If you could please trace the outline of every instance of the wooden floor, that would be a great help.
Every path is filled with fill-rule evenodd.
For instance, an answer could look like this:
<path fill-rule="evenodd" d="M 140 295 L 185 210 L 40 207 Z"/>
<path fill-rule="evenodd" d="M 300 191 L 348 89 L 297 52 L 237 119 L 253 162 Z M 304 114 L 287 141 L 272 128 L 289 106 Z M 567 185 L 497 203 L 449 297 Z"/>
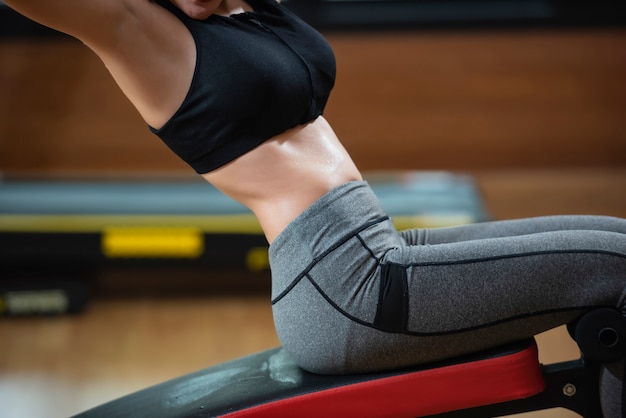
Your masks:
<path fill-rule="evenodd" d="M 0 416 L 9 418 L 64 417 L 141 388 L 205 367 L 277 345 L 267 294 L 262 291 L 258 294 L 239 295 L 205 294 L 170 297 L 101 297 L 93 301 L 85 313 L 71 317 L 7 319 L 0 321 Z M 502 171 L 474 172 L 494 219 L 562 213 L 594 213 L 626 217 L 626 168 Z M 562 327 L 539 337 L 541 360 L 547 363 L 576 357 L 577 351 Z M 576 415 L 565 410 L 529 414 L 533 417 L 571 417 Z"/>

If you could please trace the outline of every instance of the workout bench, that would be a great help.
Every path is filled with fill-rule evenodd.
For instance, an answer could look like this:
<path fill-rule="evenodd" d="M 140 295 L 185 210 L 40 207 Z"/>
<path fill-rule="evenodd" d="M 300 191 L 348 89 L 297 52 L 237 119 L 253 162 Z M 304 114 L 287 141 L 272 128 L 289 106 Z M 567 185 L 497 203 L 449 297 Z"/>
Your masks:
<path fill-rule="evenodd" d="M 534 339 L 524 341 L 451 361 L 402 370 L 362 375 L 327 376 L 311 374 L 299 368 L 281 347 L 236 360 L 172 380 L 127 396 L 80 414 L 75 418 L 150 417 L 170 418 L 199 417 L 257 418 L 266 417 L 421 417 L 430 416 L 442 418 L 463 417 L 493 417 L 560 407 L 571 410 L 586 418 L 601 417 L 598 382 L 600 363 L 615 361 L 626 356 L 626 318 L 615 309 L 601 308 L 588 312 L 577 323 L 567 326 L 582 352 L 581 359 L 550 365 L 540 365 Z"/>

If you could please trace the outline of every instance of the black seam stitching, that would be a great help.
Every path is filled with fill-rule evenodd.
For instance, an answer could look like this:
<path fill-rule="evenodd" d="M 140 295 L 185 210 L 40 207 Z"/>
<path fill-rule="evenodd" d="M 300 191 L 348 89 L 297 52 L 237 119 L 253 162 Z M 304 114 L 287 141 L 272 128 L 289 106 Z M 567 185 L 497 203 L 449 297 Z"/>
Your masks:
<path fill-rule="evenodd" d="M 358 323 L 358 324 L 378 329 L 372 324 L 355 317 L 348 313 L 336 304 L 321 288 L 308 273 L 306 276 L 311 283 L 322 297 L 337 311 L 342 315 L 354 322 Z"/>
<path fill-rule="evenodd" d="M 418 267 L 441 266 L 454 265 L 469 264 L 493 261 L 497 261 L 516 258 L 557 254 L 593 254 L 615 256 L 626 258 L 625 254 L 610 251 L 598 250 L 550 250 L 548 251 L 542 251 L 513 254 L 472 259 L 457 260 L 451 261 L 412 263 L 407 264 L 393 263 L 389 263 L 409 267 Z"/>
<path fill-rule="evenodd" d="M 360 233 L 359 232 L 356 236 L 356 238 L 360 241 L 362 245 L 369 253 L 374 260 L 376 260 L 377 263 L 380 264 L 380 260 L 381 261 L 379 257 L 377 257 L 373 250 L 370 248 L 362 237 Z"/>
<path fill-rule="evenodd" d="M 390 219 L 388 216 L 384 216 L 368 223 L 353 231 L 347 234 L 333 245 L 317 257 L 313 259 L 305 269 L 292 281 L 290 285 L 286 287 L 284 291 L 280 293 L 277 297 L 272 300 L 271 304 L 273 305 L 277 303 L 289 293 L 300 281 L 304 277 L 313 269 L 313 267 L 329 254 L 334 251 L 348 241 L 356 236 L 361 232 L 375 225 L 386 221 Z"/>

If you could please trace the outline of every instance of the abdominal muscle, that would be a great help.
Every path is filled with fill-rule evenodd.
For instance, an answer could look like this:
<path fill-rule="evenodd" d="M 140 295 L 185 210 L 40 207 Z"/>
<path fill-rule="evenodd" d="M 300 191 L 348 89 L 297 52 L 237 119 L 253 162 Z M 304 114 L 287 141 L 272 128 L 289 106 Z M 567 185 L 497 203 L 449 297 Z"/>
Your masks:
<path fill-rule="evenodd" d="M 227 195 L 238 201 L 250 209 L 258 219 L 267 239 L 271 244 L 284 228 L 313 203 L 329 191 L 349 181 L 362 180 L 361 174 L 328 123 L 322 116 L 309 123 L 291 129 L 269 140 L 230 163 L 218 169 L 202 175 L 208 181 Z"/>

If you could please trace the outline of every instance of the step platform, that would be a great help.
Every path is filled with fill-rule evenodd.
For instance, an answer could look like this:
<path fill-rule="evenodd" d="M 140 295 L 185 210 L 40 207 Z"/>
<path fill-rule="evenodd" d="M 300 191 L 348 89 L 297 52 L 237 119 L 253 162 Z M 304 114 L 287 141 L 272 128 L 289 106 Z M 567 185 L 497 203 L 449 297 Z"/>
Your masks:
<path fill-rule="evenodd" d="M 80 414 L 75 418 L 148 417 L 172 418 L 195 417 L 261 418 L 302 417 L 422 417 L 531 397 L 543 391 L 545 385 L 534 339 L 458 359 L 453 361 L 389 372 L 357 375 L 327 376 L 308 373 L 297 366 L 281 347 L 229 362 L 169 381 L 127 396 Z"/>
<path fill-rule="evenodd" d="M 163 180 L 39 181 L 12 179 L 0 180 L 0 265 L 19 262 L 47 264 L 60 263 L 100 264 L 122 260 L 147 263 L 168 260 L 175 264 L 194 263 L 213 266 L 226 265 L 242 267 L 255 271 L 268 268 L 266 241 L 259 223 L 250 211 L 203 180 Z M 479 222 L 488 219 L 479 191 L 470 176 L 445 172 L 380 172 L 367 174 L 366 178 L 386 211 L 400 229 L 447 226 Z"/>

